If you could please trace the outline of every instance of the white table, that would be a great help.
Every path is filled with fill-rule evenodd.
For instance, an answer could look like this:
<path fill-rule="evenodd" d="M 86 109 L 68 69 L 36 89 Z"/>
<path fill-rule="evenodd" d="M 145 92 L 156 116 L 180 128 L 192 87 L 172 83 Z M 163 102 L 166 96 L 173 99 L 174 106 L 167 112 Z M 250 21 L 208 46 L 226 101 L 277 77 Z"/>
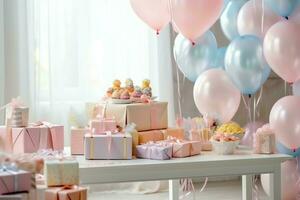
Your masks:
<path fill-rule="evenodd" d="M 144 159 L 128 160 L 85 160 L 83 156 L 77 156 L 80 168 L 80 179 L 82 184 L 104 183 L 125 182 L 160 180 L 169 180 L 169 200 L 178 200 L 179 183 L 179 179 L 188 177 L 190 178 L 216 176 L 242 175 L 242 183 L 243 187 L 242 198 L 244 200 L 252 200 L 252 179 L 253 175 L 268 173 L 272 175 L 271 181 L 272 195 L 272 199 L 277 200 L 281 200 L 281 163 L 291 158 L 290 156 L 279 154 L 268 155 L 254 154 L 249 150 L 240 147 L 236 152 L 235 155 L 228 155 L 224 156 L 220 155 L 216 155 L 212 152 L 202 152 L 201 155 L 192 157 L 160 161 Z"/>

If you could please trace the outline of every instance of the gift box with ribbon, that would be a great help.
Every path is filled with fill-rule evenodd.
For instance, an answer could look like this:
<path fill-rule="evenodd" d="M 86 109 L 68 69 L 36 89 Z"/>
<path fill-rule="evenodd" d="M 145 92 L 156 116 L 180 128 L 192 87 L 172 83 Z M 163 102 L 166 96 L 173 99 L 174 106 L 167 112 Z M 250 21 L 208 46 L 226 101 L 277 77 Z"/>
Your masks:
<path fill-rule="evenodd" d="M 99 117 L 99 118 L 91 120 L 89 124 L 90 126 L 91 131 L 95 134 L 104 134 L 108 131 L 112 132 L 116 132 L 117 130 L 117 125 L 116 120 L 112 119 L 105 118 Z"/>
<path fill-rule="evenodd" d="M 168 139 L 160 142 L 158 143 L 167 144 L 171 144 L 173 148 L 172 152 L 172 156 L 175 157 L 179 158 L 192 156 L 197 155 L 201 153 L 201 142 L 199 141 L 190 141 L 177 139 L 172 137 L 168 137 Z"/>
<path fill-rule="evenodd" d="M 71 130 L 71 154 L 74 155 L 83 155 L 84 153 L 84 135 L 88 133 L 89 131 L 89 129 L 87 128 L 80 128 L 72 127 Z"/>
<path fill-rule="evenodd" d="M 271 129 L 268 123 L 262 127 L 258 129 L 257 130 L 254 136 L 254 140 L 253 145 L 254 143 L 254 149 L 255 153 L 264 154 L 271 154 L 275 153 L 276 147 L 275 139 L 275 135 L 274 133 Z"/>
<path fill-rule="evenodd" d="M 139 145 L 136 147 L 137 151 L 137 157 L 139 158 L 143 158 L 157 160 L 167 160 L 172 158 L 172 144 L 162 143 L 151 143 L 150 141 L 150 143 Z"/>
<path fill-rule="evenodd" d="M 172 137 L 178 139 L 184 139 L 184 133 L 183 129 L 179 128 L 169 128 L 167 129 L 156 130 L 146 131 L 142 131 L 138 132 L 139 138 L 139 144 L 143 144 L 153 141 L 151 142 L 160 141 L 166 139 L 169 137 Z"/>
<path fill-rule="evenodd" d="M 210 141 L 211 135 L 212 135 L 210 130 L 207 128 L 203 128 L 205 129 L 193 129 L 189 131 L 189 139 L 192 141 L 200 141 L 202 146 L 202 150 L 205 151 L 212 151 L 212 145 Z"/>
<path fill-rule="evenodd" d="M 45 161 L 45 166 L 44 171 L 45 181 L 47 186 L 55 186 L 74 185 L 78 185 L 79 183 L 79 166 L 78 162 L 74 159 L 73 158 L 63 157 L 64 158 L 56 159 L 50 159 Z"/>
<path fill-rule="evenodd" d="M 55 187 L 46 189 L 45 194 L 45 200 L 87 200 L 87 189 L 83 187 L 77 186 L 65 186 L 63 187 Z"/>
<path fill-rule="evenodd" d="M 106 118 L 112 118 L 116 120 L 118 125 L 123 128 L 128 124 L 135 123 L 137 131 L 142 131 L 160 129 L 166 129 L 168 126 L 168 106 L 167 102 L 151 102 L 149 103 L 143 103 L 121 104 L 114 104 L 106 103 L 98 105 L 98 109 L 102 111 L 102 116 Z"/>
<path fill-rule="evenodd" d="M 64 127 L 60 125 L 56 125 L 46 122 L 39 122 L 23 128 L 11 128 L 11 130 L 6 137 L 11 137 L 12 149 L 14 153 L 32 153 L 36 152 L 41 149 L 63 150 L 64 146 Z"/>
<path fill-rule="evenodd" d="M 87 134 L 85 136 L 85 158 L 88 159 L 132 159 L 132 136 L 128 134 L 124 134 L 120 133 L 112 134 L 111 132 L 107 132 L 107 133 L 103 135 L 99 135 Z"/>
<path fill-rule="evenodd" d="M 0 195 L 18 192 L 23 192 L 28 191 L 31 189 L 33 182 L 33 174 L 30 172 L 18 169 L 15 167 L 9 167 L 1 164 L 0 169 Z"/>
<path fill-rule="evenodd" d="M 0 110 L 6 109 L 5 110 L 5 124 L 6 126 L 15 127 L 24 127 L 28 125 L 29 112 L 29 108 L 23 104 L 23 103 L 19 97 L 11 99 L 11 102 L 1 107 Z"/>

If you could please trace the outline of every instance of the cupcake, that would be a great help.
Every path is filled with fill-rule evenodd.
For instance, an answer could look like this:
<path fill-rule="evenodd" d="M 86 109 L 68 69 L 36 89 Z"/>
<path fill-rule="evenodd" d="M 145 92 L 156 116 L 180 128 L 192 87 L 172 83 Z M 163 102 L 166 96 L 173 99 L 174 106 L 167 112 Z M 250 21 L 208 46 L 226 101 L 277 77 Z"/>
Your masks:
<path fill-rule="evenodd" d="M 121 81 L 116 79 L 115 81 L 114 79 L 113 86 L 113 90 L 120 90 L 121 86 Z"/>
<path fill-rule="evenodd" d="M 111 97 L 114 91 L 112 87 L 111 87 L 107 89 L 106 93 L 107 97 Z"/>
<path fill-rule="evenodd" d="M 134 91 L 131 95 L 131 97 L 136 98 L 140 98 L 142 95 L 142 91 L 140 87 L 136 86 Z"/>
<path fill-rule="evenodd" d="M 143 95 L 145 95 L 149 97 L 152 97 L 152 90 L 149 86 L 148 88 L 144 88 L 142 91 Z"/>
<path fill-rule="evenodd" d="M 130 96 L 128 91 L 126 90 L 122 92 L 120 96 L 121 99 L 126 100 L 130 99 Z"/>
<path fill-rule="evenodd" d="M 128 90 L 129 93 L 133 93 L 134 91 L 134 85 L 132 79 L 126 79 L 125 84 L 125 89 Z"/>
<path fill-rule="evenodd" d="M 119 91 L 115 90 L 112 94 L 111 98 L 112 97 L 114 99 L 120 99 L 120 95 L 121 95 Z"/>

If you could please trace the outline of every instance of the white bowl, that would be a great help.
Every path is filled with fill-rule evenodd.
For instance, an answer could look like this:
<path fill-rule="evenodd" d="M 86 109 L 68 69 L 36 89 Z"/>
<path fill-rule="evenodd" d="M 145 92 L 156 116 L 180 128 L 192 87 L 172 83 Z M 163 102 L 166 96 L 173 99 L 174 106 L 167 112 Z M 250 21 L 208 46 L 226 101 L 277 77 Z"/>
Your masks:
<path fill-rule="evenodd" d="M 221 155 L 228 155 L 233 154 L 240 141 L 239 140 L 235 141 L 225 142 L 221 142 L 213 140 L 211 140 L 212 146 L 213 146 L 213 150 L 216 154 Z"/>

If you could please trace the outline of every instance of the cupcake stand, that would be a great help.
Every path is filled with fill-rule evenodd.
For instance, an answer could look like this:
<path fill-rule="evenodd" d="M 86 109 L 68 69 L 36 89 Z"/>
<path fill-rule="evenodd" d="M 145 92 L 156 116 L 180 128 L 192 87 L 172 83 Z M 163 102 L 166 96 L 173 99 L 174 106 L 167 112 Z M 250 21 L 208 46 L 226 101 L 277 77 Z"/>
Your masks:
<path fill-rule="evenodd" d="M 252 200 L 252 179 L 253 175 L 268 173 L 273 175 L 272 176 L 270 185 L 272 185 L 270 193 L 272 195 L 271 199 L 280 200 L 281 194 L 281 163 L 291 158 L 290 156 L 279 154 L 261 155 L 263 154 L 253 154 L 252 150 L 247 149 L 240 146 L 234 155 L 216 155 L 212 152 L 202 152 L 202 154 L 198 156 L 160 161 L 156 160 L 141 159 L 131 160 L 87 160 L 82 156 L 77 156 L 80 168 L 80 176 L 81 184 L 95 184 L 123 182 L 145 181 L 156 180 L 169 180 L 169 200 L 179 200 L 179 179 L 188 177 L 192 178 L 201 177 L 219 176 L 238 175 L 242 175 L 242 200 Z M 67 147 L 67 153 L 69 150 Z"/>

